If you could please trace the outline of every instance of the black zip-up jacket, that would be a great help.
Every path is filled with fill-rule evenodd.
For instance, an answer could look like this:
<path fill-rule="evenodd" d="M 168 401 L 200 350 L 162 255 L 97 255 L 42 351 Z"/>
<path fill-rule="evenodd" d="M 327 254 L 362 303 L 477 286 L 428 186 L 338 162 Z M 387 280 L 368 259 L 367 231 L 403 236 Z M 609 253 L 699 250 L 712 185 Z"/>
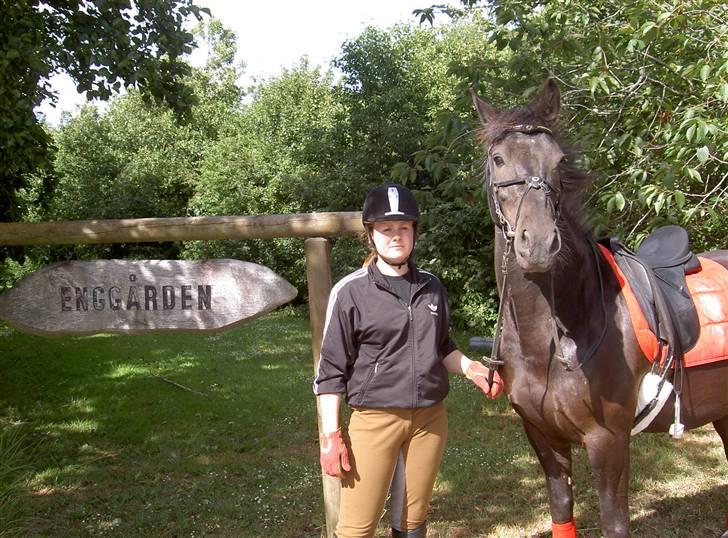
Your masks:
<path fill-rule="evenodd" d="M 373 262 L 367 267 L 350 274 L 335 285 L 329 297 L 320 359 L 314 385 L 314 394 L 345 393 L 347 402 L 354 407 L 381 408 L 421 408 L 433 406 L 445 398 L 449 389 L 448 373 L 441 360 L 456 348 L 449 336 L 449 308 L 445 289 L 435 275 L 409 266 L 414 275 L 410 305 L 396 295 Z"/>

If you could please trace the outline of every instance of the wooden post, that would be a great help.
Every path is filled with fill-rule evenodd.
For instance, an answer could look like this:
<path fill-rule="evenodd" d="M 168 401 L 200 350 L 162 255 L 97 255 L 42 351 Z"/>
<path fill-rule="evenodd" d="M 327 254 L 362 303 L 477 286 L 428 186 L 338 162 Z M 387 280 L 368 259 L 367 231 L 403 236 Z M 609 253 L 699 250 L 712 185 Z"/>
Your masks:
<path fill-rule="evenodd" d="M 309 315 L 312 340 L 313 366 L 316 373 L 319 360 L 329 294 L 332 287 L 330 265 L 330 246 L 328 240 L 324 238 L 310 238 L 305 240 L 305 251 L 307 266 L 307 278 L 309 297 Z M 323 492 L 326 523 L 326 537 L 331 538 L 334 532 L 338 521 L 340 493 L 340 479 L 329 476 L 322 472 Z M 320 406 L 317 398 L 318 433 L 321 434 Z"/>

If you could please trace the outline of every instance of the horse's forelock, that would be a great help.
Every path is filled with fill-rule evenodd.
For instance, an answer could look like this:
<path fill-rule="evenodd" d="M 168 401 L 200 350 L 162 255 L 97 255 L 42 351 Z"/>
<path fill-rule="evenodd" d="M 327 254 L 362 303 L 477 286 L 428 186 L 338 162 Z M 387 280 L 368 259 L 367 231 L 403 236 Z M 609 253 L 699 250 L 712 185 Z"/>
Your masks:
<path fill-rule="evenodd" d="M 526 125 L 547 126 L 546 121 L 533 112 L 529 107 L 520 107 L 508 111 L 502 112 L 496 120 L 489 122 L 483 126 L 478 136 L 481 143 L 488 146 L 501 137 L 515 125 Z"/>

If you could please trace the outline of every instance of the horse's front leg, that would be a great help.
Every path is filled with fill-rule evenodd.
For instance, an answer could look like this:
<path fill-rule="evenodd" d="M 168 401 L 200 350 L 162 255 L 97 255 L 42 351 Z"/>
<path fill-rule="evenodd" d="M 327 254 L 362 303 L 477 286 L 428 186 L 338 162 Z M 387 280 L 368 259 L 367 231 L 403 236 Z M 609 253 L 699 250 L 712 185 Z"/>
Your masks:
<path fill-rule="evenodd" d="M 585 442 L 587 452 L 598 493 L 600 509 L 600 520 L 603 536 L 607 538 L 624 538 L 629 537 L 629 510 L 628 503 L 629 481 L 629 431 L 619 432 L 602 430 L 586 437 Z"/>
<path fill-rule="evenodd" d="M 552 524 L 552 538 L 576 538 L 576 529 L 573 514 L 573 496 L 571 475 L 572 471 L 572 464 L 570 444 L 566 443 L 556 446 L 545 437 L 539 429 L 524 421 L 525 431 L 545 474 Z"/>

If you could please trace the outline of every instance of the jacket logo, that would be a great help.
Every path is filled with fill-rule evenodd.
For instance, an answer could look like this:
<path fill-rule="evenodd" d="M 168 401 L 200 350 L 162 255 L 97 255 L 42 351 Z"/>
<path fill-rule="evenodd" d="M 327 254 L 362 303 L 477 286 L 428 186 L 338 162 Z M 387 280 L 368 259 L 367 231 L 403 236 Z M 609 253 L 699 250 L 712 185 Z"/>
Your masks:
<path fill-rule="evenodd" d="M 431 315 L 436 316 L 438 316 L 437 310 L 438 308 L 438 306 L 431 303 L 427 305 L 427 306 L 430 311 Z"/>

